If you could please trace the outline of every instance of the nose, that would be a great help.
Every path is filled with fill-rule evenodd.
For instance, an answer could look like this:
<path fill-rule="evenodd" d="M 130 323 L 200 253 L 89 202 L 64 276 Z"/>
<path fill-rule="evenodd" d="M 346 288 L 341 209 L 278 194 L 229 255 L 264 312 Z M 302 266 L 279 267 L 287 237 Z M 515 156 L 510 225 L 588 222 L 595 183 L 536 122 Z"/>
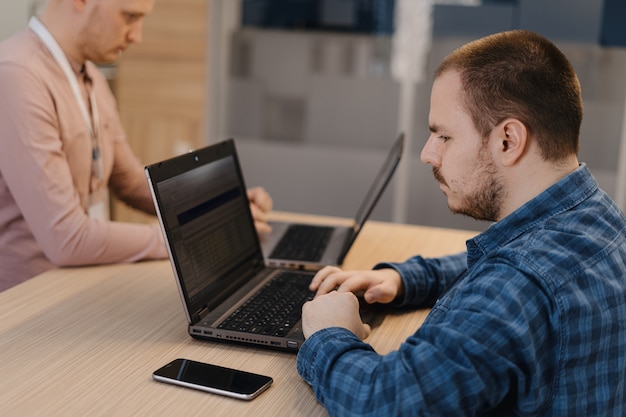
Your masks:
<path fill-rule="evenodd" d="M 137 44 L 141 43 L 142 39 L 142 21 L 138 21 L 140 22 L 135 23 L 132 27 L 128 33 L 128 41 L 132 43 L 137 43 Z"/>
<path fill-rule="evenodd" d="M 421 151 L 420 158 L 423 163 L 432 165 L 434 167 L 440 166 L 441 159 L 439 146 L 437 140 L 431 135 L 430 135 Z"/>

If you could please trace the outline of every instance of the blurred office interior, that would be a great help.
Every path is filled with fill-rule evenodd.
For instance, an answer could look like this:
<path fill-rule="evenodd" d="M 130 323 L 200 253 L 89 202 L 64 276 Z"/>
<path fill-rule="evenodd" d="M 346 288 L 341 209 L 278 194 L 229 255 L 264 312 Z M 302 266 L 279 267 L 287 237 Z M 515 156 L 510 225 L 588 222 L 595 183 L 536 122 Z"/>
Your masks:
<path fill-rule="evenodd" d="M 429 93 L 435 66 L 446 54 L 466 42 L 491 33 L 518 28 L 535 31 L 553 40 L 572 61 L 582 84 L 585 114 L 582 128 L 580 159 L 588 164 L 603 188 L 620 201 L 620 186 L 626 193 L 626 158 L 622 141 L 626 142 L 624 122 L 626 89 L 626 5 L 623 0 L 408 0 L 409 6 L 421 10 L 411 35 L 428 40 L 426 52 L 417 58 L 424 72 L 418 80 L 403 82 L 392 67 L 399 51 L 397 10 L 404 0 L 157 0 L 154 17 L 147 17 L 146 26 L 161 24 L 175 31 L 171 22 L 177 15 L 189 20 L 201 10 L 196 37 L 204 35 L 202 63 L 205 70 L 196 108 L 202 120 L 192 129 L 172 129 L 166 153 L 177 154 L 189 148 L 231 137 L 235 138 L 248 185 L 263 185 L 272 193 L 277 210 L 350 217 L 354 215 L 396 135 L 409 124 L 409 153 L 404 155 L 401 170 L 374 212 L 372 219 L 478 230 L 489 226 L 448 212 L 446 202 L 432 176 L 430 167 L 420 162 L 419 153 L 428 135 Z M 0 8 L 0 40 L 21 27 L 14 21 L 26 18 L 43 3 L 33 1 L 24 11 L 23 0 L 4 0 Z M 123 83 L 125 57 L 119 62 L 119 71 L 109 68 L 123 114 L 131 109 L 125 103 L 123 90 L 133 90 L 134 83 Z M 130 139 L 146 164 L 152 162 L 149 147 L 136 144 L 153 140 L 152 135 L 128 124 Z M 150 41 L 146 32 L 143 44 L 131 48 L 129 62 L 136 62 L 168 41 Z M 403 116 L 408 88 L 411 99 L 410 120 Z M 172 58 L 182 64 L 185 58 L 180 51 Z M 179 9 L 192 7 L 196 12 L 185 15 Z M 144 73 L 166 67 L 156 65 Z"/>

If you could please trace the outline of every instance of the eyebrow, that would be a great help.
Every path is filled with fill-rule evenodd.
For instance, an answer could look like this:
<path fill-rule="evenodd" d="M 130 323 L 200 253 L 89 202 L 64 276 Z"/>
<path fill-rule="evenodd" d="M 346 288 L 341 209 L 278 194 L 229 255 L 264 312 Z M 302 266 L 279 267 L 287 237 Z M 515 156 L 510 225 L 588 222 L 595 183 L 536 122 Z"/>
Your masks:
<path fill-rule="evenodd" d="M 439 126 L 435 124 L 429 124 L 429 131 L 433 133 L 436 133 L 441 130 L 440 126 Z"/>

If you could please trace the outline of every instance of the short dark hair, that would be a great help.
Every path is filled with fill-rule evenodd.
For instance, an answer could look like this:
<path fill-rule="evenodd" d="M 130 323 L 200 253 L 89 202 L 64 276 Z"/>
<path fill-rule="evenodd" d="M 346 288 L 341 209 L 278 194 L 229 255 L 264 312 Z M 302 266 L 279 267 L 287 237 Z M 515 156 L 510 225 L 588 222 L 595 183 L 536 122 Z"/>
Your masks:
<path fill-rule="evenodd" d="M 536 139 L 544 160 L 557 161 L 578 152 L 583 109 L 580 83 L 572 66 L 565 56 L 552 42 L 532 31 L 516 30 L 491 35 L 469 43 L 459 48 L 446 57 L 437 68 L 436 77 L 449 70 L 460 71 L 466 105 L 478 131 L 485 136 L 499 123 L 509 117 L 519 119 Z"/>

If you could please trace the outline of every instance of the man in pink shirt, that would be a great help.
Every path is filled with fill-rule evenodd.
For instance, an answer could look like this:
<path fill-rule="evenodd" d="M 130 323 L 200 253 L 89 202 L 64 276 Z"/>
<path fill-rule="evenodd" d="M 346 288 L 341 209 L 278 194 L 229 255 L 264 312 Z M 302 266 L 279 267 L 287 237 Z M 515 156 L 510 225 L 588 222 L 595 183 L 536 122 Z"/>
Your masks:
<path fill-rule="evenodd" d="M 155 0 L 50 0 L 39 19 L 32 19 L 28 27 L 0 44 L 0 292 L 56 266 L 103 264 L 165 258 L 167 253 L 158 224 L 146 225 L 109 221 L 107 208 L 109 191 L 131 206 L 149 213 L 155 212 L 142 165 L 132 153 L 120 120 L 115 100 L 104 77 L 93 63 L 114 62 L 130 44 L 141 42 L 143 17 L 152 11 Z M 271 197 L 260 187 L 248 191 L 258 232 L 268 229 L 265 214 L 272 206 Z"/>

